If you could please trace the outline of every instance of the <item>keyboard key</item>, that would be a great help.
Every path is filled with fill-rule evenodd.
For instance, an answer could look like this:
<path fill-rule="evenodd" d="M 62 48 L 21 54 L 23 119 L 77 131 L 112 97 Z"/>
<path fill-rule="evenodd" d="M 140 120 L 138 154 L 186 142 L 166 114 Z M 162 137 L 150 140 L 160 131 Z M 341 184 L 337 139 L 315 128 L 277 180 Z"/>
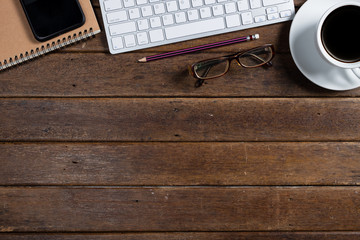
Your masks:
<path fill-rule="evenodd" d="M 145 17 L 152 16 L 153 14 L 152 8 L 149 4 L 149 6 L 145 6 L 141 7 L 142 16 Z"/>
<path fill-rule="evenodd" d="M 159 29 L 155 30 L 149 31 L 150 39 L 151 42 L 156 42 L 165 40 L 164 39 L 163 31 L 162 29 Z"/>
<path fill-rule="evenodd" d="M 199 15 L 198 10 L 194 9 L 196 10 L 189 10 L 187 13 L 189 21 L 191 21 L 199 19 Z"/>
<path fill-rule="evenodd" d="M 168 25 L 174 24 L 173 14 L 172 16 L 172 14 L 168 14 L 163 16 L 162 17 L 163 23 L 165 26 Z"/>
<path fill-rule="evenodd" d="M 177 11 L 178 9 L 178 7 L 176 1 L 168 1 L 170 2 L 166 2 L 167 10 L 169 12 Z"/>
<path fill-rule="evenodd" d="M 186 22 L 186 16 L 185 12 L 180 12 L 175 14 L 175 19 L 176 23 L 181 23 Z"/>
<path fill-rule="evenodd" d="M 126 22 L 128 23 L 123 23 L 110 26 L 109 25 L 110 35 L 115 36 L 113 35 L 118 35 L 127 33 L 136 31 L 136 27 L 135 22 Z"/>
<path fill-rule="evenodd" d="M 104 1 L 105 11 L 109 11 L 116 10 L 122 8 L 121 0 L 106 0 L 108 1 Z"/>
<path fill-rule="evenodd" d="M 112 46 L 114 50 L 121 49 L 124 47 L 122 39 L 122 37 L 115 37 L 111 39 L 112 42 Z"/>
<path fill-rule="evenodd" d="M 138 33 L 137 36 L 138 44 L 141 45 L 148 44 L 149 42 L 148 37 L 146 32 L 141 32 L 143 33 Z"/>
<path fill-rule="evenodd" d="M 270 20 L 274 20 L 279 18 L 279 13 L 271 13 L 273 14 L 268 14 L 267 16 L 269 21 Z"/>
<path fill-rule="evenodd" d="M 200 14 L 201 18 L 207 18 L 211 17 L 211 12 L 210 7 L 204 7 L 206 8 L 201 8 L 200 10 Z"/>
<path fill-rule="evenodd" d="M 288 0 L 263 0 L 263 5 L 266 6 L 275 5 L 285 3 L 290 1 Z"/>
<path fill-rule="evenodd" d="M 160 17 L 155 17 L 150 19 L 150 24 L 152 28 L 160 27 L 161 26 L 161 22 Z"/>
<path fill-rule="evenodd" d="M 205 0 L 204 3 L 205 1 L 205 5 L 209 5 L 217 3 L 216 2 L 216 0 Z"/>
<path fill-rule="evenodd" d="M 182 10 L 190 8 L 190 1 L 188 0 L 180 0 L 179 3 L 179 8 Z"/>
<path fill-rule="evenodd" d="M 291 10 L 287 10 L 280 12 L 280 14 L 281 18 L 290 17 L 292 14 Z"/>
<path fill-rule="evenodd" d="M 127 16 L 126 11 L 119 11 L 117 12 L 109 13 L 105 16 L 107 16 L 107 20 L 109 24 L 119 22 L 127 20 Z"/>
<path fill-rule="evenodd" d="M 138 5 L 142 5 L 147 3 L 147 0 L 136 0 L 137 4 Z"/>
<path fill-rule="evenodd" d="M 142 19 L 138 21 L 137 20 L 138 28 L 140 31 L 145 30 L 149 28 L 149 24 L 147 19 Z"/>
<path fill-rule="evenodd" d="M 271 8 L 267 8 L 266 11 L 267 14 L 277 13 L 278 12 L 278 8 L 276 7 L 269 7 Z"/>
<path fill-rule="evenodd" d="M 245 25 L 253 23 L 253 19 L 252 14 L 251 12 L 246 12 L 241 14 L 242 23 Z"/>
<path fill-rule="evenodd" d="M 232 15 L 226 16 L 226 24 L 228 28 L 232 28 L 233 27 L 239 26 L 241 25 L 240 20 L 240 18 L 238 14 L 236 14 Z"/>
<path fill-rule="evenodd" d="M 135 9 L 130 9 L 129 11 L 129 15 L 130 19 L 133 19 L 140 18 L 140 12 L 139 8 L 133 8 Z"/>
<path fill-rule="evenodd" d="M 171 27 L 165 28 L 165 32 L 167 39 L 171 39 L 183 37 L 203 33 L 210 32 L 223 29 L 225 28 L 225 26 L 223 18 L 221 17 L 222 18 L 217 18 L 196 22 L 173 26 Z"/>
<path fill-rule="evenodd" d="M 194 7 L 198 7 L 203 5 L 203 4 L 202 0 L 192 0 L 192 6 Z"/>
<path fill-rule="evenodd" d="M 235 2 L 228 2 L 230 3 L 226 3 L 225 6 L 225 11 L 228 15 L 228 13 L 232 13 L 236 12 L 236 6 Z"/>
<path fill-rule="evenodd" d="M 261 0 L 250 0 L 250 5 L 252 9 L 258 8 L 262 7 Z"/>
<path fill-rule="evenodd" d="M 136 46 L 136 43 L 134 35 L 128 35 L 124 37 L 124 39 L 126 47 L 132 47 Z"/>
<path fill-rule="evenodd" d="M 216 5 L 212 7 L 214 17 L 215 16 L 223 15 L 224 13 L 224 9 L 222 5 Z"/>
<path fill-rule="evenodd" d="M 160 4 L 155 4 L 154 6 L 154 10 L 155 14 L 160 14 L 165 13 L 165 7 L 164 3 L 158 3 Z"/>
<path fill-rule="evenodd" d="M 266 16 L 264 15 L 259 15 L 261 16 L 256 16 L 254 19 L 255 22 L 258 23 L 266 21 Z"/>
<path fill-rule="evenodd" d="M 124 7 L 127 7 L 125 8 L 135 6 L 135 4 L 134 0 L 124 0 Z"/>
<path fill-rule="evenodd" d="M 241 11 L 248 10 L 249 8 L 248 0 L 239 0 L 238 2 L 237 0 L 238 10 Z"/>

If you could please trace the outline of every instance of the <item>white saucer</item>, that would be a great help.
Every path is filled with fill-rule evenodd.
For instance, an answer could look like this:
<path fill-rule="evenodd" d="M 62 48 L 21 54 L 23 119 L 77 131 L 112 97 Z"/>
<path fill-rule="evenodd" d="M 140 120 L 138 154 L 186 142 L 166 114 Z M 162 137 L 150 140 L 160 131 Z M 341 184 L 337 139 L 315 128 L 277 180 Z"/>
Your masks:
<path fill-rule="evenodd" d="M 290 48 L 292 56 L 297 66 L 306 77 L 314 83 L 324 88 L 332 90 L 348 90 L 356 88 L 360 86 L 360 80 L 351 69 L 343 69 L 332 65 L 325 60 L 320 54 L 316 44 L 316 28 L 321 16 L 327 9 L 344 0 L 307 0 L 296 14 L 291 26 L 290 35 Z"/>

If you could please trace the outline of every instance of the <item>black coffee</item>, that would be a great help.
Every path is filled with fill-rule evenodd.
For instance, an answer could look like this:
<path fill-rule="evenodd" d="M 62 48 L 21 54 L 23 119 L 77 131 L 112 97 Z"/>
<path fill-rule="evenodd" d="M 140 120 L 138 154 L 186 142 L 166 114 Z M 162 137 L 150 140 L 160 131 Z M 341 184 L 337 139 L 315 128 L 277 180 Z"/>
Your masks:
<path fill-rule="evenodd" d="M 355 62 L 360 61 L 360 7 L 352 5 L 348 5 L 339 8 L 330 13 L 324 22 L 321 31 L 321 37 L 325 48 L 330 55 L 337 60 L 349 63 L 350 62 Z"/>

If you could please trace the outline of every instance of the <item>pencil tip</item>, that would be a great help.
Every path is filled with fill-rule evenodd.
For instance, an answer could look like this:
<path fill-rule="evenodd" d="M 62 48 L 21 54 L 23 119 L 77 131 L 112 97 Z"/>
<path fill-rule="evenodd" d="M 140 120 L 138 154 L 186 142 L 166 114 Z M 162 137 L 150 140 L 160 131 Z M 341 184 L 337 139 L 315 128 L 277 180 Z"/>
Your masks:
<path fill-rule="evenodd" d="M 138 62 L 142 62 L 140 63 L 146 62 L 146 57 L 139 59 Z"/>

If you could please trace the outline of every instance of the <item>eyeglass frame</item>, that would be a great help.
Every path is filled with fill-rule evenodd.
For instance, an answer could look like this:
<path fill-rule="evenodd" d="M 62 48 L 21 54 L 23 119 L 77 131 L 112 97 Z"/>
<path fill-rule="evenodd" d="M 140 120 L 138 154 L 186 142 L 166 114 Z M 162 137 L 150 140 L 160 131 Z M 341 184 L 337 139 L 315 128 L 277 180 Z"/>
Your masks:
<path fill-rule="evenodd" d="M 189 71 L 192 76 L 197 79 L 196 84 L 195 86 L 198 87 L 202 86 L 205 80 L 213 79 L 216 78 L 224 76 L 229 70 L 230 68 L 231 62 L 235 59 L 238 64 L 239 65 L 245 68 L 254 68 L 266 65 L 266 66 L 270 67 L 272 66 L 272 62 L 271 62 L 275 55 L 275 49 L 273 45 L 274 44 L 266 44 L 264 45 L 246 50 L 241 51 L 234 54 L 227 55 L 225 56 L 207 59 L 197 62 L 189 66 Z M 226 70 L 221 74 L 216 76 L 204 78 L 197 75 L 195 70 L 194 67 L 200 63 L 218 59 L 221 59 L 224 58 L 227 60 Z M 268 48 L 266 47 L 270 47 L 272 55 L 270 59 L 265 62 L 259 64 L 254 66 L 247 66 L 243 64 L 239 61 L 239 57 L 250 51 L 253 51 L 257 49 Z"/>

